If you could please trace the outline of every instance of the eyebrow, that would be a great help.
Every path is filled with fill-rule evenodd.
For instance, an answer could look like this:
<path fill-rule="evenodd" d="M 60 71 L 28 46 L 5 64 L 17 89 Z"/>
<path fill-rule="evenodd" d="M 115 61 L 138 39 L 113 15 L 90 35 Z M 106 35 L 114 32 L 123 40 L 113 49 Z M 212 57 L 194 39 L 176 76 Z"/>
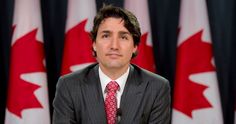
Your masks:
<path fill-rule="evenodd" d="M 131 35 L 131 33 L 127 31 L 119 31 L 118 33 L 121 35 L 125 35 L 126 34 Z M 104 31 L 100 32 L 100 34 L 107 33 L 105 34 L 112 33 L 111 31 L 107 30 L 102 30 Z"/>
<path fill-rule="evenodd" d="M 131 35 L 131 33 L 126 31 L 119 31 L 119 34 L 123 35 L 126 34 Z"/>
<path fill-rule="evenodd" d="M 102 33 L 110 33 L 112 31 L 106 30 L 101 31 L 103 32 L 99 32 Z"/>

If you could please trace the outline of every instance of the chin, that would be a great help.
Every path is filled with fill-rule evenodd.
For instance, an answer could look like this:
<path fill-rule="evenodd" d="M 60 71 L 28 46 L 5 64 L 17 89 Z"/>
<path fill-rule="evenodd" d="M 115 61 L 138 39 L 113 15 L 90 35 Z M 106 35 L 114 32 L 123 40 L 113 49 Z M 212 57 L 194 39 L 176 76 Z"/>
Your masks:
<path fill-rule="evenodd" d="M 106 67 L 111 68 L 121 68 L 125 66 L 125 64 L 114 62 L 108 62 L 104 65 L 106 65 Z"/>
<path fill-rule="evenodd" d="M 124 66 L 117 64 L 109 64 L 108 67 L 111 68 L 122 68 Z"/>
<path fill-rule="evenodd" d="M 116 69 L 128 67 L 129 66 L 129 63 L 124 63 L 126 64 L 123 63 L 121 64 L 114 64 L 112 65 L 111 63 L 110 67 Z M 127 66 L 127 65 L 128 65 L 128 66 Z"/>

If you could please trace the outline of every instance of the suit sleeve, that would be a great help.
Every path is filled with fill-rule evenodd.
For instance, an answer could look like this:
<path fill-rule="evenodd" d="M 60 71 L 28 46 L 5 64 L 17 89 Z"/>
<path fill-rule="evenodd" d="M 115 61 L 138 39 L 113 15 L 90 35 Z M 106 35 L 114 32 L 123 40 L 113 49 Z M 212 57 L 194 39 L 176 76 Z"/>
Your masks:
<path fill-rule="evenodd" d="M 149 124 L 169 124 L 170 122 L 170 104 L 171 100 L 170 95 L 170 88 L 169 83 L 167 80 L 166 83 L 165 81 L 161 87 L 160 85 L 159 91 L 155 100 L 153 104 L 151 112 L 149 118 Z"/>
<path fill-rule="evenodd" d="M 74 113 L 74 109 L 71 95 L 70 94 L 69 90 L 67 86 L 67 82 L 65 82 L 63 78 L 60 78 L 57 84 L 56 92 L 55 97 L 53 103 L 54 110 L 53 113 L 53 118 L 52 123 L 55 124 L 74 124 L 76 123 Z"/>

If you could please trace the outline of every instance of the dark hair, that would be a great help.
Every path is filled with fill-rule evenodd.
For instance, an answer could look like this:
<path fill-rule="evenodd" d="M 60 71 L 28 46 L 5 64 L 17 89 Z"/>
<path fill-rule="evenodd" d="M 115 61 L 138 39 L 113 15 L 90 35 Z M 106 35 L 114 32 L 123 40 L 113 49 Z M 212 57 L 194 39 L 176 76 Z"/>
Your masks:
<path fill-rule="evenodd" d="M 90 36 L 92 40 L 92 42 L 96 42 L 97 33 L 99 26 L 104 19 L 111 17 L 118 18 L 122 18 L 124 21 L 124 25 L 131 34 L 133 38 L 134 42 L 134 46 L 139 45 L 140 41 L 140 39 L 141 33 L 139 24 L 137 18 L 136 19 L 135 15 L 128 11 L 119 7 L 115 7 L 111 5 L 104 5 L 103 8 L 100 9 L 94 19 L 93 23 L 94 23 L 92 31 L 90 32 Z M 132 58 L 136 56 L 137 53 L 133 53 L 135 54 L 132 57 Z M 94 50 L 94 56 L 96 56 L 96 52 Z"/>

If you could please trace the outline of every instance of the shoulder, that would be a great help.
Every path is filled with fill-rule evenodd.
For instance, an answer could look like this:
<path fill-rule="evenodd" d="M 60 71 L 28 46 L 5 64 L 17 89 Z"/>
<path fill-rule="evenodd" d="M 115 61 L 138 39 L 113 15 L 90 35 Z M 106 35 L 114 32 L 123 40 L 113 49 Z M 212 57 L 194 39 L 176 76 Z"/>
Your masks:
<path fill-rule="evenodd" d="M 76 85 L 80 84 L 84 80 L 90 76 L 95 74 L 96 69 L 98 65 L 97 64 L 96 62 L 95 64 L 89 65 L 90 66 L 83 68 L 85 69 L 78 70 L 74 72 L 64 75 L 60 77 L 59 76 L 58 84 L 56 85 L 61 85 L 63 84 L 66 85 L 64 84 L 69 85 Z M 62 83 L 65 82 L 67 83 Z"/>
<path fill-rule="evenodd" d="M 74 72 L 61 76 L 60 79 L 67 80 L 67 81 L 72 80 L 76 80 L 85 78 L 92 72 L 90 71 L 94 71 L 95 67 L 96 69 L 97 64 L 98 63 L 90 65 L 89 66 L 84 68 L 85 69 L 78 70 Z"/>
<path fill-rule="evenodd" d="M 167 79 L 160 75 L 149 71 L 145 69 L 144 69 L 132 64 L 133 69 L 134 67 L 134 72 L 137 78 L 138 78 L 144 82 L 149 83 L 149 85 L 156 87 L 169 87 L 169 81 Z"/>
<path fill-rule="evenodd" d="M 142 79 L 143 77 L 143 80 L 150 80 L 148 81 L 152 80 L 164 82 L 168 82 L 168 80 L 162 76 L 158 74 L 154 73 L 142 68 L 137 66 L 137 65 L 132 64 L 132 68 L 133 67 L 136 74 L 136 75 L 141 76 Z"/>

